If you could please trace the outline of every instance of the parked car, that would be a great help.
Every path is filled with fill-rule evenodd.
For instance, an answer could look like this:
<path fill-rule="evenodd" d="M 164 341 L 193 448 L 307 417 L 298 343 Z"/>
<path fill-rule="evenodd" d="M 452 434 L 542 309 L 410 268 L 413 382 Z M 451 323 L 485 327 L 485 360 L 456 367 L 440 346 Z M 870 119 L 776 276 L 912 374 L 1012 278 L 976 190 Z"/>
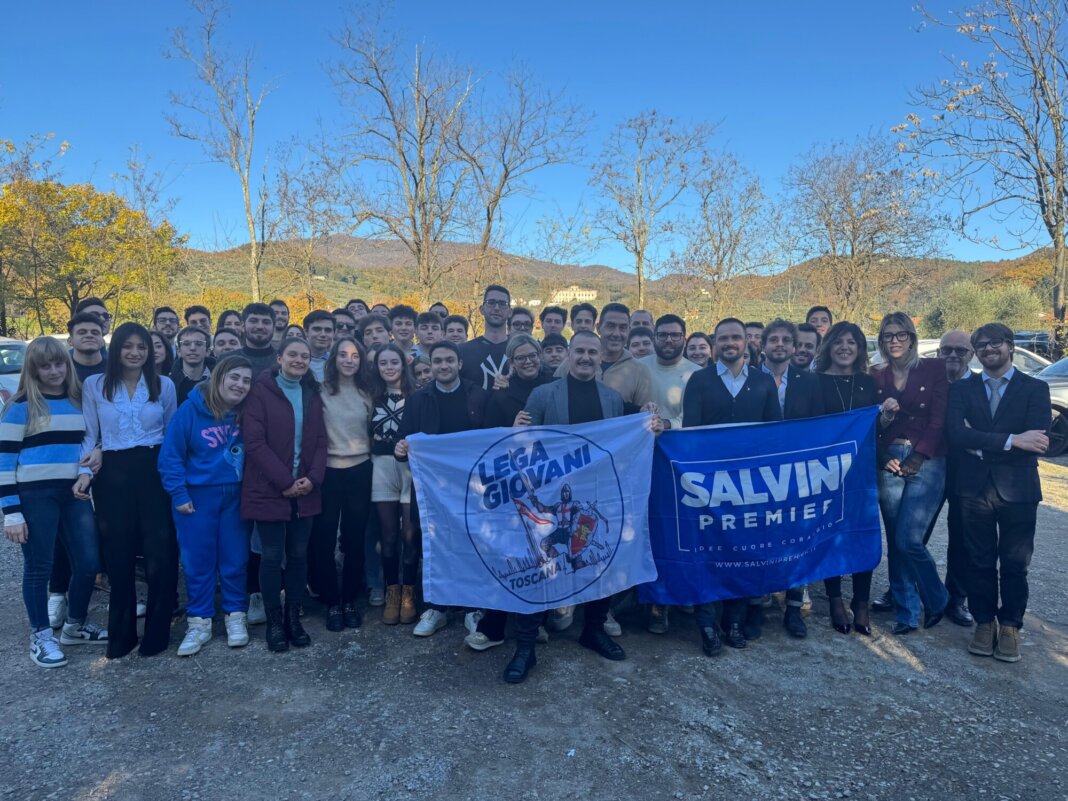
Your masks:
<path fill-rule="evenodd" d="M 1024 347 L 1016 346 L 1013 359 L 1014 367 L 1027 374 L 1036 376 L 1052 364 L 1049 360 Z M 918 353 L 921 358 L 938 357 L 939 339 L 921 339 L 918 343 Z M 977 357 L 973 356 L 969 365 L 973 372 L 980 372 L 982 367 Z M 871 364 L 880 364 L 883 360 L 882 355 L 876 350 L 871 356 Z"/>
<path fill-rule="evenodd" d="M 1068 448 L 1068 356 L 1049 366 L 1039 373 L 1036 377 L 1049 385 L 1053 412 L 1053 419 L 1049 434 L 1050 443 L 1047 455 L 1053 457 L 1063 454 Z"/>
<path fill-rule="evenodd" d="M 23 366 L 27 343 L 20 340 L 0 338 L 0 408 L 2 408 L 15 393 L 18 387 L 21 371 Z"/>
<path fill-rule="evenodd" d="M 1052 357 L 1052 345 L 1049 332 L 1035 331 L 1019 331 L 1014 333 L 1014 342 L 1017 347 L 1024 347 L 1047 358 Z"/>

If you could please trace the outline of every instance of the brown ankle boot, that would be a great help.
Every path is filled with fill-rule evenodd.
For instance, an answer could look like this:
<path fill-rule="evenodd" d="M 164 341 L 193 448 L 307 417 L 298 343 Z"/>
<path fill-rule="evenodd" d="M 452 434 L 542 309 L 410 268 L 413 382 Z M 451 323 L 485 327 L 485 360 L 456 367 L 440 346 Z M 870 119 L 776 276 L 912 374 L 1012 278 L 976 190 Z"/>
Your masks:
<path fill-rule="evenodd" d="M 1018 662 L 1021 657 L 1019 649 L 1019 628 L 1005 625 L 1000 625 L 998 629 L 997 641 L 993 656 L 997 660 L 1005 662 Z"/>
<path fill-rule="evenodd" d="M 401 590 L 400 585 L 388 585 L 386 591 L 382 620 L 385 625 L 396 625 L 400 620 Z"/>
<path fill-rule="evenodd" d="M 404 585 L 401 589 L 402 595 L 400 605 L 400 623 L 405 624 L 409 624 L 415 622 L 417 615 L 414 599 L 414 585 Z"/>
<path fill-rule="evenodd" d="M 997 624 L 995 622 L 977 623 L 972 640 L 968 647 L 968 651 L 974 655 L 983 656 L 993 656 L 994 650 Z"/>

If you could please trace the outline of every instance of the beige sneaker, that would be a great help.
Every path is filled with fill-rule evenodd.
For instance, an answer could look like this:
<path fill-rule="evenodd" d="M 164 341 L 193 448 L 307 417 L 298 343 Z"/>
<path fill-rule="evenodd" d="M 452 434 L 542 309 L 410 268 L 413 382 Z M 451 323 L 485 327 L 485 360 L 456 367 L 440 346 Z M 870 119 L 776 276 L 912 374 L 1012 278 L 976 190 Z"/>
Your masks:
<path fill-rule="evenodd" d="M 993 654 L 994 658 L 1000 661 L 1013 663 L 1019 661 L 1021 657 L 1019 650 L 1019 629 L 1011 626 L 999 625 L 996 647 Z"/>
<path fill-rule="evenodd" d="M 993 656 L 994 652 L 996 625 L 996 622 L 978 623 L 973 634 L 973 638 L 968 647 L 969 653 L 981 656 Z"/>

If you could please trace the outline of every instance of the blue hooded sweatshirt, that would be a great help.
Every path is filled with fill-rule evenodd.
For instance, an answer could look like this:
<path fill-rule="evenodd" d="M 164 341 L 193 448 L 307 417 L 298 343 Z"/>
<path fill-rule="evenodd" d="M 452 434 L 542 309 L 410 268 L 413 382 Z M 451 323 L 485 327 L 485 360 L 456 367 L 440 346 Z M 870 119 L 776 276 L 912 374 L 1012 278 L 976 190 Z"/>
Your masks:
<path fill-rule="evenodd" d="M 187 401 L 180 406 L 168 424 L 158 459 L 158 466 L 164 487 L 171 496 L 174 508 L 189 502 L 188 486 L 214 486 L 241 483 L 244 455 L 243 439 L 233 411 L 229 413 L 219 422 L 208 409 L 200 385 L 192 390 Z"/>

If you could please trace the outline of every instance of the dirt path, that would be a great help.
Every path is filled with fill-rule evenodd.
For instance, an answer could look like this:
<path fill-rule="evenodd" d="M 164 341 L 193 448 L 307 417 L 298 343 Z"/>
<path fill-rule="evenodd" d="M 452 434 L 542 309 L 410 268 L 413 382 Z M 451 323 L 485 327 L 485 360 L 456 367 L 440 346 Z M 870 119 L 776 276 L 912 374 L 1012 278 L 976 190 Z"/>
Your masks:
<path fill-rule="evenodd" d="M 858 799 L 887 800 L 1016 799 L 1055 801 L 1068 796 L 1068 458 L 1042 465 L 1047 501 L 1041 509 L 1022 663 L 1006 665 L 966 654 L 969 631 L 944 622 L 933 630 L 895 639 L 887 633 L 888 617 L 876 615 L 877 637 L 840 636 L 830 628 L 822 586 L 814 586 L 809 639 L 789 642 L 771 609 L 762 641 L 712 660 L 701 655 L 692 618 L 675 613 L 668 636 L 648 635 L 637 612 L 622 615 L 627 662 L 609 663 L 577 646 L 577 626 L 538 649 L 539 663 L 526 684 L 514 688 L 499 681 L 511 644 L 479 655 L 463 648 L 460 616 L 431 640 L 415 640 L 405 627 L 384 628 L 372 609 L 359 633 L 328 634 L 315 616 L 307 623 L 314 646 L 284 655 L 268 654 L 257 626 L 250 647 L 231 652 L 218 637 L 193 659 L 132 657 L 110 664 L 97 652 L 69 648 L 70 666 L 43 672 L 28 660 L 18 551 L 6 542 L 0 550 L 0 693 L 5 700 L 0 740 L 0 798 L 25 799 L 486 799 Z M 945 525 L 935 535 L 932 550 L 944 563 Z M 886 587 L 883 567 L 874 588 Z M 175 625 L 174 647 L 185 627 Z"/>

